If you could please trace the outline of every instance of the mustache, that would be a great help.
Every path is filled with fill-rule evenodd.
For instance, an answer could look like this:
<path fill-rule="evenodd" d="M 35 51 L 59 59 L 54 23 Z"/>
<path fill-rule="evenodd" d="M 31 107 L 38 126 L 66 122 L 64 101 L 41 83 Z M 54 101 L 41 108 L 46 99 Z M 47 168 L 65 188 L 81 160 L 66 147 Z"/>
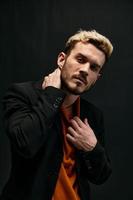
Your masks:
<path fill-rule="evenodd" d="M 85 75 L 81 74 L 77 75 L 73 75 L 72 78 L 74 78 L 78 79 L 84 83 L 85 84 L 87 84 L 87 79 Z"/>

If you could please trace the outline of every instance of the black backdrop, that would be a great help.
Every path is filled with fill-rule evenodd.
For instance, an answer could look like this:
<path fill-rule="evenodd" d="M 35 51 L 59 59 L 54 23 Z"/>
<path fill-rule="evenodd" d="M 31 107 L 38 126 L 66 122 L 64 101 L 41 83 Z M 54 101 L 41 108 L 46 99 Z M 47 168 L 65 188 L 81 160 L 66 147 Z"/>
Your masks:
<path fill-rule="evenodd" d="M 1 100 L 8 86 L 13 82 L 21 82 L 29 80 L 38 80 L 46 73 L 50 72 L 56 66 L 56 57 L 63 48 L 67 38 L 81 28 L 84 29 L 95 29 L 110 38 L 114 46 L 114 51 L 112 57 L 107 65 L 104 75 L 95 87 L 89 93 L 84 95 L 88 100 L 94 103 L 103 110 L 105 118 L 106 140 L 109 153 L 112 161 L 113 173 L 109 180 L 104 184 L 100 186 L 92 186 L 94 200 L 133 200 L 133 192 L 132 188 L 133 174 L 132 175 L 133 163 L 132 149 L 133 143 L 133 130 L 132 119 L 133 109 L 132 105 L 133 99 L 133 86 L 132 82 L 133 70 L 132 62 L 133 56 L 132 45 L 133 47 L 133 29 L 132 25 L 133 11 L 133 0 L 112 1 L 96 0 L 69 1 L 61 0 L 19 0 L 13 1 L 1 0 L 0 3 L 0 87 L 0 100 Z M 9 143 L 3 128 L 2 117 L 2 105 L 0 104 L 0 177 L 0 193 L 7 180 L 10 172 L 11 163 L 11 159 Z"/>

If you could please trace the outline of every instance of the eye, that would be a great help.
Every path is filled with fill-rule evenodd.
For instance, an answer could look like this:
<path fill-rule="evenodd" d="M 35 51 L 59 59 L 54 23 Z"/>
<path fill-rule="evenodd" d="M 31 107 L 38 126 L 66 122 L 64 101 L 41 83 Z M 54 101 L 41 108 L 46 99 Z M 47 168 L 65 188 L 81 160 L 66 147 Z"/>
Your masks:
<path fill-rule="evenodd" d="M 92 64 L 90 67 L 92 71 L 97 72 L 99 72 L 101 68 L 100 67 L 100 66 L 96 64 Z"/>
<path fill-rule="evenodd" d="M 79 63 L 81 63 L 82 64 L 86 62 L 85 58 L 81 57 L 77 57 L 78 64 Z"/>

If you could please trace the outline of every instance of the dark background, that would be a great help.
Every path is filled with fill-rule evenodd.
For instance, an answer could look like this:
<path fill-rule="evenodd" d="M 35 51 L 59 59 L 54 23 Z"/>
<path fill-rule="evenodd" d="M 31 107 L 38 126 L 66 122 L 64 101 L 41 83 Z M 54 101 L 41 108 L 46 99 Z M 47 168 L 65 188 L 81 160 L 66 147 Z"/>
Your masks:
<path fill-rule="evenodd" d="M 133 69 L 132 63 L 133 55 L 133 25 L 132 21 L 133 17 L 133 0 L 127 0 L 116 1 L 92 0 L 93 1 L 86 0 L 78 1 L 70 0 L 25 0 L 7 1 L 0 1 L 0 102 L 8 86 L 13 82 L 21 82 L 31 80 L 37 80 L 43 77 L 45 73 L 51 72 L 56 65 L 56 58 L 58 54 L 63 48 L 67 38 L 81 28 L 84 29 L 96 29 L 97 31 L 110 38 L 114 46 L 114 51 L 105 71 L 103 76 L 96 85 L 89 93 L 83 96 L 103 110 L 105 118 L 106 140 L 108 151 L 112 160 L 113 174 L 106 183 L 100 186 L 96 186 L 92 185 L 93 196 L 93 200 L 133 200 L 133 158 L 132 153 L 133 141 L 133 125 L 132 121 L 133 107 L 133 81 L 132 83 Z M 11 160 L 9 142 L 3 128 L 2 117 L 2 106 L 0 103 L 0 189 L 0 193 L 9 176 L 11 164 Z"/>

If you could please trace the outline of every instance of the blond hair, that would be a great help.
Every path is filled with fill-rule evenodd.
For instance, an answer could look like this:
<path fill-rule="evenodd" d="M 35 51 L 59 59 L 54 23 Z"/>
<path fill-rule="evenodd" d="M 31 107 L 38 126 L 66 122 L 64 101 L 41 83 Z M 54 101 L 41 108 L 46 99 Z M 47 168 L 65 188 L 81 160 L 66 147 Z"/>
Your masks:
<path fill-rule="evenodd" d="M 105 53 L 106 59 L 107 61 L 108 59 L 111 55 L 113 50 L 113 46 L 108 38 L 102 35 L 95 30 L 88 31 L 84 30 L 82 30 L 80 29 L 77 33 L 73 35 L 69 38 L 68 39 L 65 46 L 65 53 L 70 53 L 70 52 L 74 47 L 77 42 L 81 42 L 85 43 L 87 42 L 92 44 Z"/>

